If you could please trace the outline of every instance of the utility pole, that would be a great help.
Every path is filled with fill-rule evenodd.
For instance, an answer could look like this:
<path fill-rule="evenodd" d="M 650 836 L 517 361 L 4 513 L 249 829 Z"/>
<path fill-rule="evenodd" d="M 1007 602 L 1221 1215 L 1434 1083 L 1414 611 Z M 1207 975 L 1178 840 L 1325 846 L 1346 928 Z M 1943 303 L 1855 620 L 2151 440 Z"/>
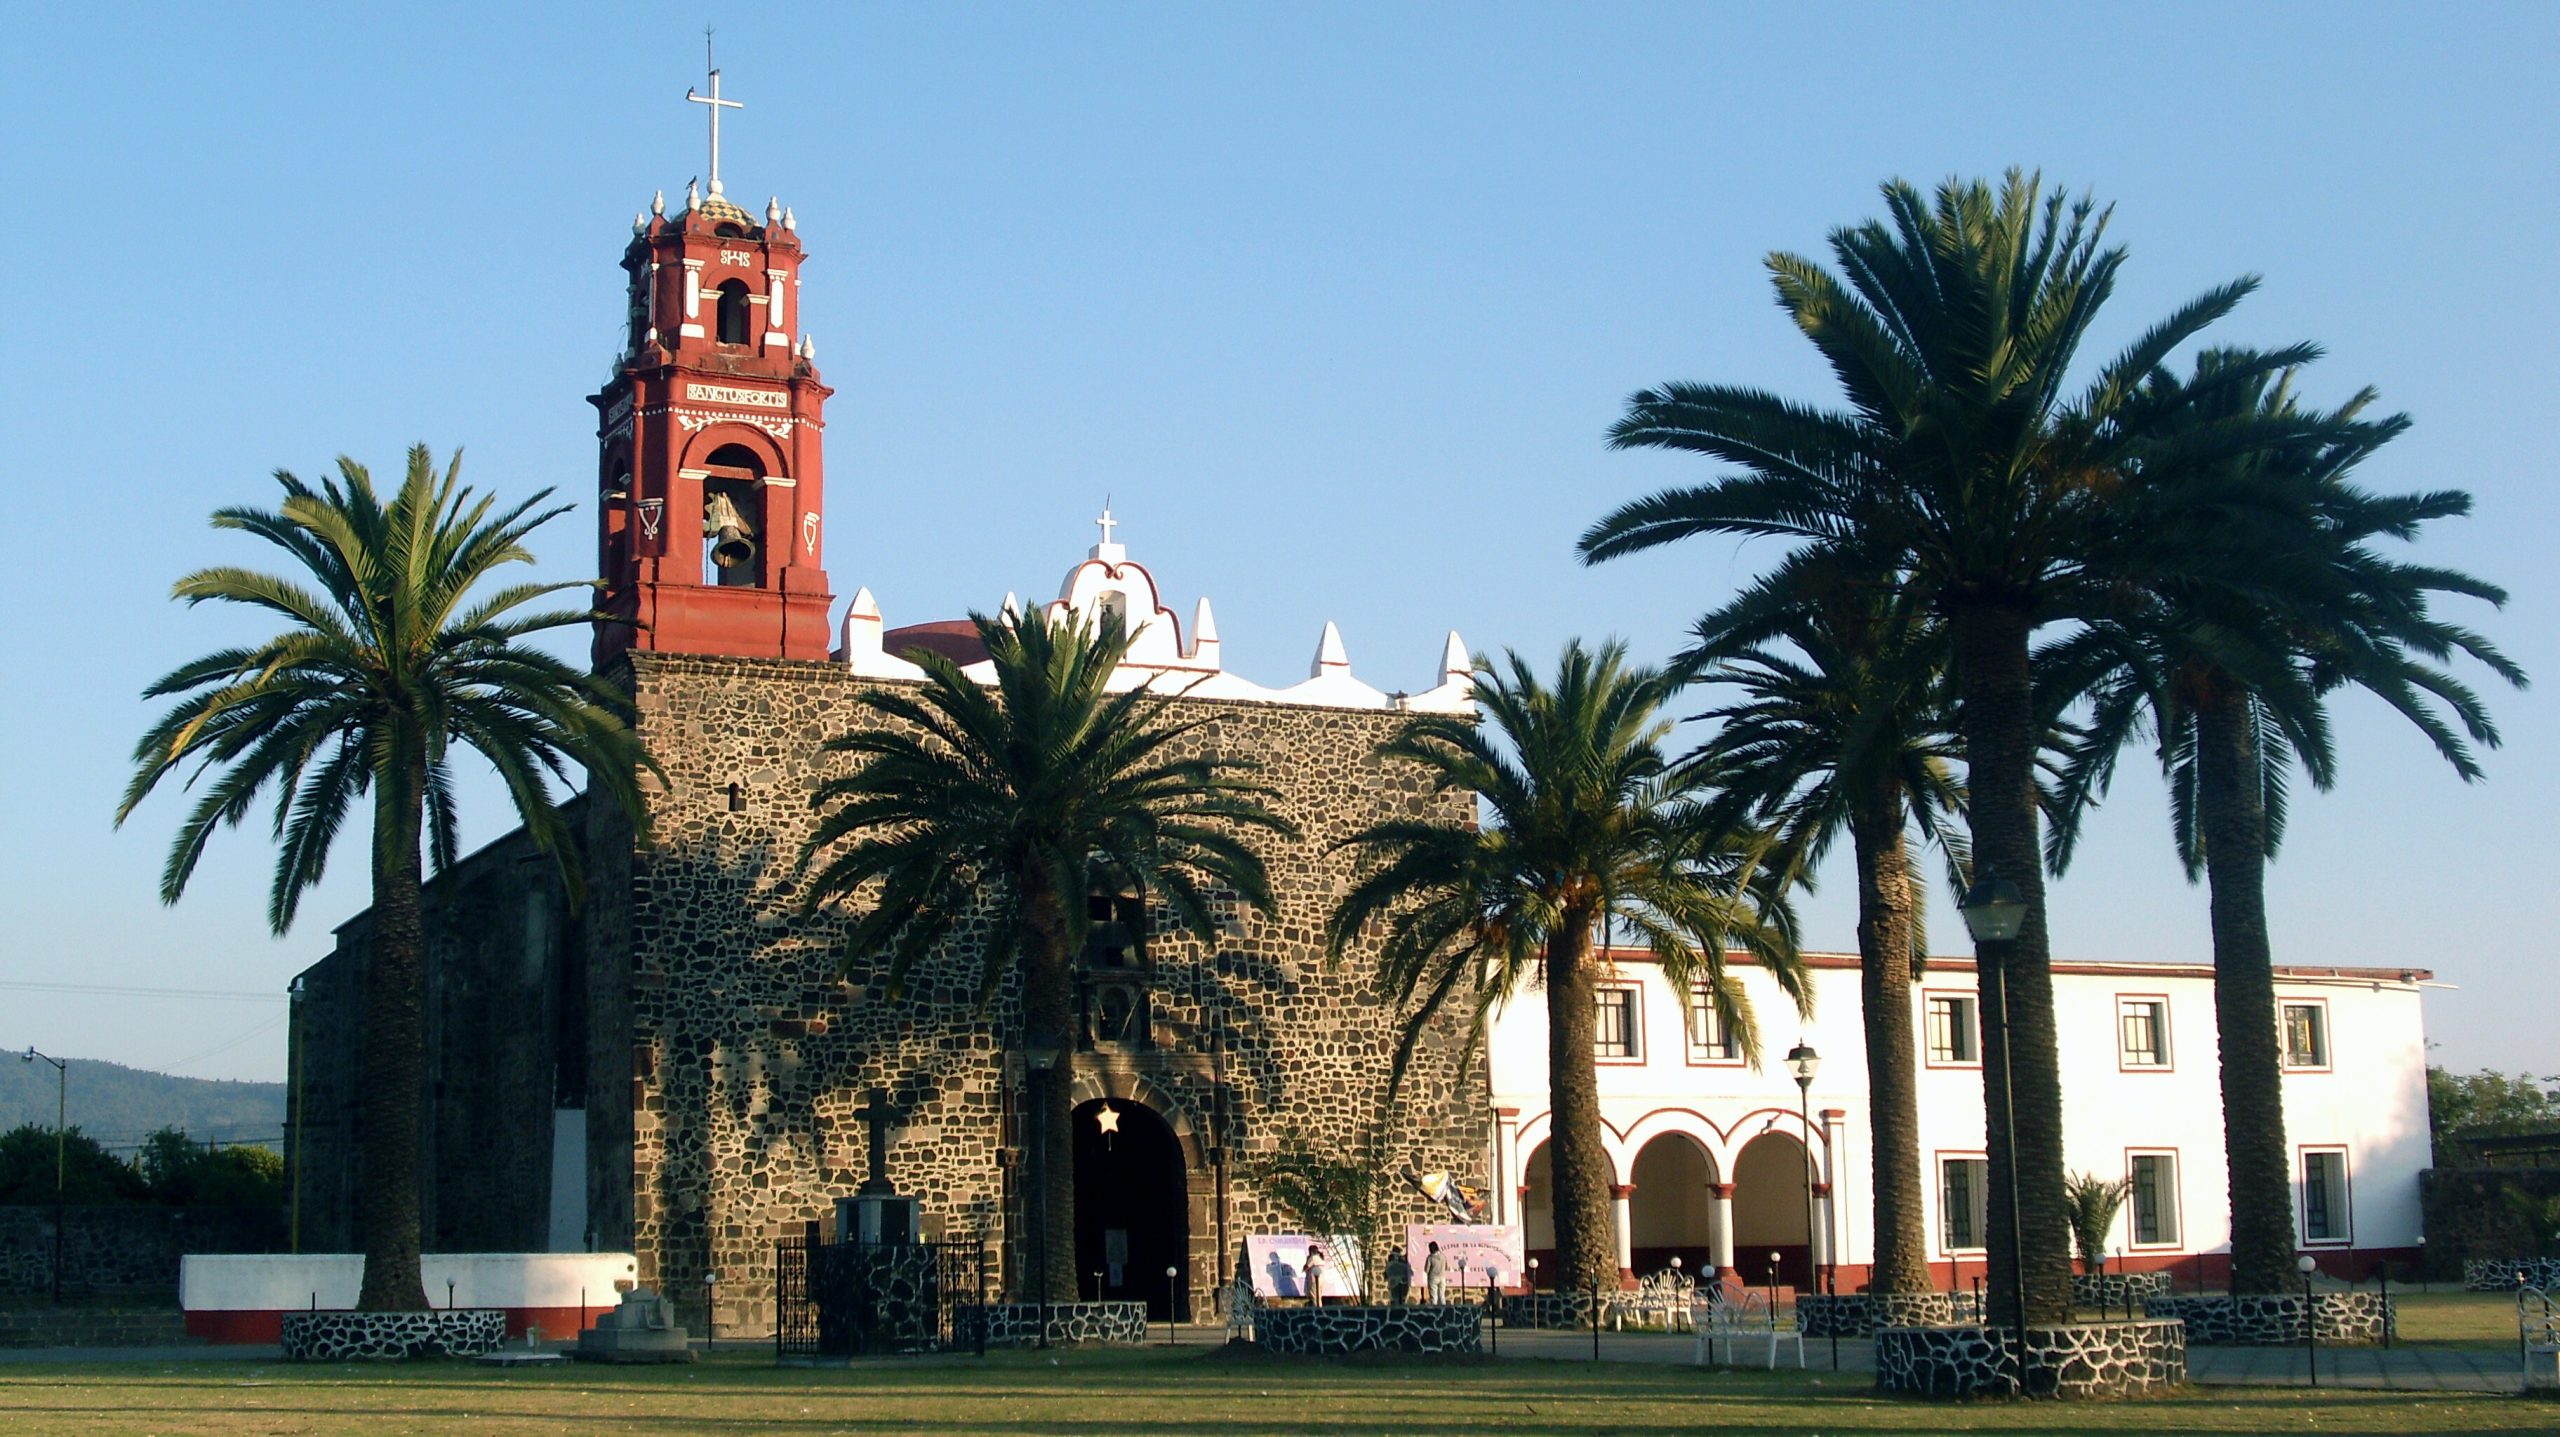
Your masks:
<path fill-rule="evenodd" d="M 57 1307 L 61 1304 L 64 1248 L 67 1112 L 67 1060 L 51 1057 L 30 1046 L 22 1057 L 24 1062 L 45 1061 L 57 1069 L 57 1172 L 52 1271 L 52 1300 Z"/>

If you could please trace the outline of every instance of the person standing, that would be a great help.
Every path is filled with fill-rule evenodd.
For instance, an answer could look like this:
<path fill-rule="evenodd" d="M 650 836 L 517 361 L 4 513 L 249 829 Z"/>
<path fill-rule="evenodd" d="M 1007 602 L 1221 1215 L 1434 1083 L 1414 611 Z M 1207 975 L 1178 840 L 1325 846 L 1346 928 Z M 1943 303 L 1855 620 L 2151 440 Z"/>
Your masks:
<path fill-rule="evenodd" d="M 1305 1296 L 1310 1306 L 1322 1306 L 1322 1287 L 1327 1266 L 1324 1250 L 1319 1246 L 1310 1245 L 1302 1271 L 1302 1280 Z"/>
<path fill-rule="evenodd" d="M 1428 1300 L 1433 1304 L 1447 1303 L 1451 1261 L 1435 1241 L 1428 1245 L 1425 1262 L 1425 1277 Z"/>
<path fill-rule="evenodd" d="M 1384 1269 L 1392 1306 L 1407 1305 L 1413 1273 L 1407 1255 L 1402 1247 L 1398 1247 L 1391 1254 Z"/>

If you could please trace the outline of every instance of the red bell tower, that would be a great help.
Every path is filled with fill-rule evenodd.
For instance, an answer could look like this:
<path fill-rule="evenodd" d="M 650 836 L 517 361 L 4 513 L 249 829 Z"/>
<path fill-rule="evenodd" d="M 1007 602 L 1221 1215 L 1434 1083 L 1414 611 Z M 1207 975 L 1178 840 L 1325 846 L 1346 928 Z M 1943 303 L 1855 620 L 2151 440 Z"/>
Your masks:
<path fill-rule="evenodd" d="M 600 609 L 624 622 L 599 622 L 592 653 L 599 669 L 629 649 L 818 660 L 829 657 L 831 596 L 823 564 L 823 386 L 807 339 L 798 337 L 798 274 L 803 255 L 792 214 L 769 202 L 761 223 L 724 197 L 718 162 L 719 114 L 740 104 L 719 96 L 719 70 L 712 69 L 710 95 L 687 94 L 711 112 L 711 160 L 707 198 L 688 186 L 686 209 L 670 218 L 661 194 L 636 221 L 621 264 L 629 276 L 627 333 L 610 382 L 590 400 L 600 412 Z"/>

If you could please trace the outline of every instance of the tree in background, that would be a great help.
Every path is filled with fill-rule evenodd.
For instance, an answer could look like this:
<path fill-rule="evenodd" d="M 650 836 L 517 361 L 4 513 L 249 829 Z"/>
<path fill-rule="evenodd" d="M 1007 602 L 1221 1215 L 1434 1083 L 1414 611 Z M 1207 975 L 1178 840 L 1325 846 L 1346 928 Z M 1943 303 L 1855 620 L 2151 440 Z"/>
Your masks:
<path fill-rule="evenodd" d="M 419 1150 L 425 1050 L 422 903 L 425 861 L 448 868 L 459 844 L 452 768 L 459 749 L 476 750 L 499 773 L 532 844 L 555 861 L 573 902 L 583 894 L 574 847 L 551 788 L 583 769 L 597 801 L 611 801 L 644 833 L 649 818 L 636 775 L 648 761 L 624 716 L 627 700 L 607 683 L 521 641 L 602 618 L 589 606 L 525 612 L 526 606 L 593 583 L 513 583 L 482 593 L 483 582 L 508 565 L 534 562 L 525 537 L 566 508 L 541 509 L 547 489 L 506 510 L 458 483 L 459 454 L 440 476 L 420 445 L 386 504 L 365 468 L 348 458 L 317 487 L 279 470 L 280 508 L 224 507 L 212 524 L 270 542 L 303 572 L 290 579 L 230 565 L 199 570 L 175 584 L 177 600 L 245 605 L 286 621 L 276 637 L 202 656 L 152 683 L 143 696 L 175 700 L 134 746 L 135 771 L 115 815 L 119 826 L 172 773 L 202 792 L 176 832 L 160 882 L 161 901 L 177 903 L 216 828 L 239 826 L 273 789 L 271 831 L 279 849 L 267 913 L 276 934 L 289 930 L 302 895 L 322 877 L 336 838 L 359 798 L 371 795 L 371 945 L 364 971 L 359 1217 L 366 1260 L 359 1306 L 368 1311 L 422 1310 Z"/>
<path fill-rule="evenodd" d="M 135 1166 L 120 1160 L 74 1125 L 63 1133 L 61 1148 L 64 1202 L 73 1206 L 136 1203 L 151 1200 L 148 1185 Z M 53 1125 L 28 1123 L 0 1134 L 0 1205 L 52 1205 L 56 1199 L 57 1139 Z"/>
<path fill-rule="evenodd" d="M 135 1160 L 154 1201 L 168 1205 L 248 1207 L 281 1207 L 287 1199 L 283 1157 L 273 1149 L 252 1145 L 213 1146 L 196 1142 L 179 1129 L 164 1127 L 147 1137 Z"/>
<path fill-rule="evenodd" d="M 2432 1065 L 2426 1071 L 2433 1163 L 2440 1170 L 2467 1165 L 2470 1156 L 2459 1145 L 2463 1138 L 2560 1131 L 2560 1075 L 2505 1074 L 2494 1070 L 2460 1075 Z"/>
<path fill-rule="evenodd" d="M 2083 1273 L 2094 1274 L 2102 1272 L 2107 1258 L 2110 1233 L 2116 1217 L 2131 1188 L 2128 1178 L 2108 1178 L 2086 1172 L 2072 1175 L 2066 1182 L 2066 1195 L 2073 1238 Z"/>

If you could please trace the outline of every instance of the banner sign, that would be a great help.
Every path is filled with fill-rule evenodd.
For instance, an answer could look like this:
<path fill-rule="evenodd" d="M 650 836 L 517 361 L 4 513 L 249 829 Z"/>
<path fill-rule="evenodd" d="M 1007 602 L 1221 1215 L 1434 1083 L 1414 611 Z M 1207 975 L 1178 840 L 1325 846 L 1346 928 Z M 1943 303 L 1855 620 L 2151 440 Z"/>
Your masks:
<path fill-rule="evenodd" d="M 1447 1284 L 1479 1292 L 1490 1282 L 1498 1288 L 1521 1287 L 1525 1268 L 1522 1228 L 1515 1224 L 1416 1224 L 1406 1228 L 1406 1254 L 1416 1288 L 1427 1292 L 1431 1245 L 1436 1243 L 1444 1260 Z"/>
<path fill-rule="evenodd" d="M 1315 1238 L 1301 1234 L 1249 1235 L 1245 1241 L 1246 1258 L 1256 1296 L 1267 1298 L 1300 1298 L 1310 1296 L 1305 1287 L 1305 1272 L 1311 1247 L 1322 1249 L 1324 1256 L 1320 1297 L 1353 1299 L 1359 1290 L 1360 1267 L 1357 1243 L 1349 1237 Z"/>

